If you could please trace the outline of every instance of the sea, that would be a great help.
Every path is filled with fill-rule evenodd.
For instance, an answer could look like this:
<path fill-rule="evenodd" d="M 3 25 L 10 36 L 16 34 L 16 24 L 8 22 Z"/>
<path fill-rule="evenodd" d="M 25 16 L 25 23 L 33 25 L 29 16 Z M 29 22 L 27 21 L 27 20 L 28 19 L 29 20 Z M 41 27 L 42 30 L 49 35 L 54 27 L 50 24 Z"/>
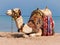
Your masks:
<path fill-rule="evenodd" d="M 5 15 L 0 15 L 0 32 L 17 32 L 17 28 L 15 23 L 13 19 L 9 16 Z M 54 30 L 56 33 L 60 33 L 60 16 L 53 16 L 53 19 L 55 23 L 55 27 Z M 24 23 L 26 24 L 28 22 L 29 18 L 29 16 L 23 16 Z"/>

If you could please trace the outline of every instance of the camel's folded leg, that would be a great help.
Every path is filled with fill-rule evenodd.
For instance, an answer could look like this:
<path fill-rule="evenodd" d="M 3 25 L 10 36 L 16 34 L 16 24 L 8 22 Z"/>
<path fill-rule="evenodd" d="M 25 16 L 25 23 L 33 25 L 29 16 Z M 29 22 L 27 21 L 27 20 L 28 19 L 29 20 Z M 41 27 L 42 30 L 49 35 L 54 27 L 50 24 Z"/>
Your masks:
<path fill-rule="evenodd" d="M 23 33 L 27 33 L 28 34 L 32 32 L 32 28 L 31 28 L 26 24 L 25 24 L 22 30 Z"/>
<path fill-rule="evenodd" d="M 24 38 L 28 38 L 30 36 L 26 34 L 23 35 Z"/>
<path fill-rule="evenodd" d="M 37 36 L 35 37 L 40 36 L 42 35 L 42 30 L 40 28 L 39 31 L 36 33 L 30 34 L 30 37 L 34 37 Z"/>

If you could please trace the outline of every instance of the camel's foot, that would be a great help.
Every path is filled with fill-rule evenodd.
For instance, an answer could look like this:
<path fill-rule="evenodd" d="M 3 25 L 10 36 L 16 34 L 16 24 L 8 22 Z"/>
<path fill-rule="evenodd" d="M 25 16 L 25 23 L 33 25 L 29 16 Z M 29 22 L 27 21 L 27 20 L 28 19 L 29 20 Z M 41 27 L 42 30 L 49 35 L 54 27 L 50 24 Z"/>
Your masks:
<path fill-rule="evenodd" d="M 24 38 L 28 38 L 30 36 L 25 34 L 23 36 Z"/>
<path fill-rule="evenodd" d="M 36 37 L 41 36 L 41 33 L 34 33 L 29 35 L 31 37 Z"/>
<path fill-rule="evenodd" d="M 29 35 L 31 37 L 35 37 L 37 35 L 34 33 Z"/>

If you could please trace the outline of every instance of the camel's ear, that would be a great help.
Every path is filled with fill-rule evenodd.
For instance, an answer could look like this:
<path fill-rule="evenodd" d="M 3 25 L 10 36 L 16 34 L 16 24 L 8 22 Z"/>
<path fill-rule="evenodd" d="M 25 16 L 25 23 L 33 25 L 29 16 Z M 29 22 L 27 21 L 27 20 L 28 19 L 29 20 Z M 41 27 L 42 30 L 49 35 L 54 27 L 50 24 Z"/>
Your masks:
<path fill-rule="evenodd" d="M 13 9 L 11 9 L 13 13 L 14 12 L 15 13 Z"/>
<path fill-rule="evenodd" d="M 18 11 L 19 15 L 21 15 L 21 11 L 19 9 Z"/>

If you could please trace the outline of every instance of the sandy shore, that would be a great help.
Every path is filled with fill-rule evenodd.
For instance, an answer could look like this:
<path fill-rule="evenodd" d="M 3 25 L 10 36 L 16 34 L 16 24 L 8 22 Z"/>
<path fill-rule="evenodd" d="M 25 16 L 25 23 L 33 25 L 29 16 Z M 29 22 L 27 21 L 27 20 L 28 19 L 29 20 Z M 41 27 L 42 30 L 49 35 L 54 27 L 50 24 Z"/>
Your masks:
<path fill-rule="evenodd" d="M 33 37 L 23 38 L 21 33 L 16 33 L 4 32 L 0 32 L 0 45 L 60 45 L 60 34 L 59 33 L 55 33 L 55 35 L 53 36 L 45 36 Z"/>

